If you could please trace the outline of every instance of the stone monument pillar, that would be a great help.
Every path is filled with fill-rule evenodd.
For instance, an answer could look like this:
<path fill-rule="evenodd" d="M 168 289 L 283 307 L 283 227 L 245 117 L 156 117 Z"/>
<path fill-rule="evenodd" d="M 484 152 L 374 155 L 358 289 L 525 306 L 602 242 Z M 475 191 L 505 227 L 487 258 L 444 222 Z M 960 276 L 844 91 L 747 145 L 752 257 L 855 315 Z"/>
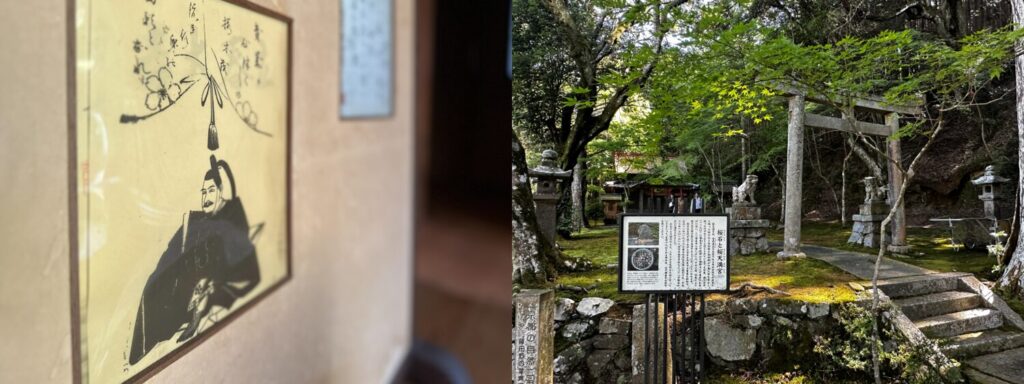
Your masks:
<path fill-rule="evenodd" d="M 515 316 L 513 334 L 513 384 L 553 384 L 554 348 L 554 294 L 551 289 L 535 290 L 524 290 L 513 296 Z"/>
<path fill-rule="evenodd" d="M 533 195 L 536 207 L 536 213 L 538 224 L 542 233 L 550 240 L 554 242 L 556 238 L 557 218 L 556 208 L 559 197 L 559 180 L 570 178 L 572 172 L 561 170 L 557 165 L 558 153 L 553 150 L 543 150 L 541 164 L 527 173 L 536 182 L 536 190 Z"/>
<path fill-rule="evenodd" d="M 996 184 L 1001 184 L 1010 180 L 994 174 L 994 168 L 991 164 L 985 168 L 984 175 L 971 181 L 974 185 L 981 187 L 982 193 L 977 197 L 983 202 L 984 208 L 984 217 L 997 221 L 998 215 L 996 204 L 995 204 L 998 197 L 996 191 Z"/>
<path fill-rule="evenodd" d="M 806 256 L 801 250 L 802 188 L 803 145 L 805 96 L 801 95 L 795 95 L 788 98 L 789 118 L 787 132 L 788 141 L 787 148 L 785 202 L 783 250 L 777 254 L 780 259 Z"/>
<path fill-rule="evenodd" d="M 855 244 L 859 244 L 871 248 L 876 248 L 880 245 L 881 223 L 888 213 L 889 207 L 886 201 L 886 194 L 887 188 L 883 186 L 873 177 L 866 177 L 863 181 L 865 185 L 865 198 L 864 202 L 860 207 L 859 213 L 853 215 L 853 228 L 848 243 Z M 886 240 L 891 239 L 891 235 L 887 233 Z"/>
<path fill-rule="evenodd" d="M 769 247 L 765 232 L 769 225 L 769 221 L 761 218 L 761 208 L 757 206 L 754 197 L 758 179 L 756 175 L 747 175 L 745 181 L 739 186 L 733 188 L 732 195 L 733 203 L 730 214 L 730 242 L 729 251 L 730 257 L 737 254 L 748 255 L 757 252 L 766 252 Z"/>
<path fill-rule="evenodd" d="M 653 329 L 647 331 L 645 322 L 644 305 L 634 305 L 632 313 L 632 339 L 631 346 L 632 384 L 644 384 L 645 373 L 649 368 L 648 380 L 652 379 L 655 372 L 659 372 L 659 377 L 664 373 L 668 377 L 672 377 L 672 367 L 671 348 L 672 344 L 671 337 L 673 320 L 657 323 L 662 324 L 668 324 L 670 329 L 666 331 L 662 329 Z M 656 318 L 662 318 L 666 316 L 664 303 L 658 303 L 649 307 L 647 317 L 653 325 Z M 654 358 L 654 353 L 659 350 L 670 358 Z M 668 333 L 669 337 L 667 344 L 662 337 L 663 333 Z M 655 380 L 647 382 L 654 383 L 659 381 Z M 645 367 L 645 360 L 649 362 Z"/>
<path fill-rule="evenodd" d="M 900 171 L 902 154 L 900 140 L 891 138 L 887 141 L 889 188 L 889 205 L 893 206 L 896 202 L 898 194 L 904 183 L 904 174 Z M 905 200 L 897 206 L 891 222 L 891 241 L 887 247 L 890 252 L 901 254 L 908 254 L 912 247 L 907 243 L 905 207 Z M 890 113 L 885 115 L 885 123 L 890 132 L 898 132 L 899 126 L 899 113 Z"/>

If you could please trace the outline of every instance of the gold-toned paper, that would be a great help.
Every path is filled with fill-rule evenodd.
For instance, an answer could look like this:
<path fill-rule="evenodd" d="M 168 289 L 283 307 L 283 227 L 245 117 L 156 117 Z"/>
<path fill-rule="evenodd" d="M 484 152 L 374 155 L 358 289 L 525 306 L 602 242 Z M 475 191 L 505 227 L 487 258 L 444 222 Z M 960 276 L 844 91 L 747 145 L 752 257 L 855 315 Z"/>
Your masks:
<path fill-rule="evenodd" d="M 77 0 L 75 9 L 76 111 L 77 258 L 80 368 L 83 382 L 122 382 L 145 372 L 168 356 L 199 339 L 289 276 L 288 243 L 288 144 L 289 21 L 246 6 L 219 0 Z"/>

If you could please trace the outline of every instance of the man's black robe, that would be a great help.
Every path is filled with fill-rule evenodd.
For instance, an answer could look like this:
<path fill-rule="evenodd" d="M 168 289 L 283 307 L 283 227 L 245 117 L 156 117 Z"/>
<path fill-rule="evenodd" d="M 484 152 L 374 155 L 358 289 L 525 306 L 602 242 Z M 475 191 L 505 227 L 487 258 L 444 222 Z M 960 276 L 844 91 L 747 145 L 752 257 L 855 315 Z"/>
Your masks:
<path fill-rule="evenodd" d="M 240 199 L 236 198 L 226 202 L 221 210 L 211 216 L 198 210 L 190 212 L 186 227 L 179 229 L 172 238 L 145 286 L 137 314 L 129 359 L 129 363 L 135 364 L 159 342 L 170 339 L 183 325 L 193 321 L 193 314 L 188 307 L 194 290 L 201 279 L 205 278 L 213 282 L 213 292 L 208 298 L 208 308 L 214 305 L 230 308 L 236 299 L 248 293 L 259 283 L 260 275 L 254 247 L 249 237 L 249 225 Z"/>

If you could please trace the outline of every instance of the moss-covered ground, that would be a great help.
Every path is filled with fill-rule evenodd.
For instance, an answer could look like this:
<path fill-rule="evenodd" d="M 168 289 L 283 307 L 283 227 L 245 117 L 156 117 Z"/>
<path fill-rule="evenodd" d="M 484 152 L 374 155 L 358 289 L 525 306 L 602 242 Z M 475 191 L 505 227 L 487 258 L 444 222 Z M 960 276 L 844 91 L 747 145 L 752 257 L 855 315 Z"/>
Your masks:
<path fill-rule="evenodd" d="M 747 256 L 738 256 L 730 258 L 731 270 L 731 287 L 746 282 L 765 286 L 788 292 L 791 299 L 813 302 L 831 302 L 850 301 L 854 299 L 854 291 L 846 284 L 856 278 L 824 262 L 812 259 L 778 260 L 772 252 Z M 570 240 L 560 240 L 559 244 L 568 256 L 584 258 L 591 261 L 595 268 L 585 272 L 562 273 L 557 280 L 556 284 L 587 288 L 587 293 L 558 289 L 558 296 L 578 299 L 588 296 L 608 297 L 618 302 L 639 303 L 644 299 L 644 295 L 619 293 L 616 266 L 618 255 L 618 227 L 602 227 L 594 229 L 587 229 Z M 712 300 L 721 295 L 712 295 Z"/>
<path fill-rule="evenodd" d="M 996 262 L 995 258 L 989 256 L 984 248 L 970 249 L 953 246 L 948 229 L 938 228 L 908 227 L 907 232 L 907 239 L 912 248 L 910 255 L 892 257 L 904 262 L 940 272 L 968 272 L 983 278 L 993 278 L 992 269 Z M 804 221 L 801 228 L 801 239 L 803 243 L 871 254 L 877 254 L 877 249 L 848 244 L 847 240 L 852 232 L 849 222 L 845 227 L 838 222 L 824 222 Z M 768 236 L 770 241 L 782 242 L 782 229 L 769 230 Z"/>
<path fill-rule="evenodd" d="M 708 379 L 708 383 L 727 384 L 822 384 L 826 383 L 831 384 L 849 384 L 863 382 L 861 381 L 851 381 L 832 378 L 824 379 L 820 378 L 797 371 L 798 372 L 766 373 L 730 373 L 712 374 Z"/>

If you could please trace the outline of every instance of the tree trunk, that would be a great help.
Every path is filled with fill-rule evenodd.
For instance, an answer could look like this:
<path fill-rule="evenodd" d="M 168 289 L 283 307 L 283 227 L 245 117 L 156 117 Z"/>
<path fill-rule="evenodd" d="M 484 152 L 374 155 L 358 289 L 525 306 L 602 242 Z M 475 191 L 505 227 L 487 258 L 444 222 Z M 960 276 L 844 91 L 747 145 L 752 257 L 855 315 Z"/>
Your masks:
<path fill-rule="evenodd" d="M 1015 199 L 1013 214 L 1010 228 L 1006 240 L 1003 251 L 998 257 L 997 264 L 1001 270 L 1007 267 L 1018 244 L 1018 238 L 1020 231 L 1020 218 L 1021 202 L 1018 195 Z"/>
<path fill-rule="evenodd" d="M 883 173 L 881 168 L 877 161 L 863 148 L 857 142 L 854 134 L 846 134 L 847 143 L 850 145 L 851 150 L 860 158 L 873 176 L 879 181 L 888 180 Z"/>
<path fill-rule="evenodd" d="M 559 198 L 556 204 L 556 233 L 561 237 L 565 239 L 570 239 L 576 230 L 573 228 L 574 202 L 572 186 L 573 182 L 572 177 L 559 182 L 559 190 L 558 192 Z M 552 241 L 557 241 L 557 239 L 552 239 Z"/>
<path fill-rule="evenodd" d="M 586 190 L 584 180 L 585 179 L 583 174 L 585 171 L 582 160 L 579 160 L 573 169 L 572 184 L 572 228 L 573 232 L 579 232 L 584 226 L 584 220 L 585 194 Z"/>
<path fill-rule="evenodd" d="M 848 151 L 845 156 L 843 161 L 842 172 L 842 194 L 840 208 L 841 206 L 841 225 L 845 228 L 847 224 L 847 214 L 846 210 L 847 204 L 846 200 L 847 192 L 846 194 L 847 186 L 847 176 L 848 162 L 853 152 Z M 846 148 L 844 144 L 844 149 Z"/>
<path fill-rule="evenodd" d="M 525 158 L 525 151 L 517 135 L 513 130 L 512 141 L 512 231 L 513 283 L 534 286 L 543 284 L 556 277 L 556 266 L 559 259 L 558 251 L 553 247 L 552 239 L 547 239 L 541 232 L 537 220 L 528 169 Z"/>
<path fill-rule="evenodd" d="M 785 179 L 785 175 L 780 172 L 775 165 L 773 161 L 770 165 L 772 169 L 775 173 L 776 177 L 780 184 L 780 194 L 784 197 L 786 188 Z M 785 198 L 780 198 L 780 214 L 778 222 L 776 226 L 778 228 L 782 228 L 784 224 L 785 220 L 785 215 L 786 205 Z"/>
<path fill-rule="evenodd" d="M 1016 75 L 1016 101 L 1018 144 L 1018 166 L 1020 171 L 1018 176 L 1017 201 L 1024 202 L 1024 160 L 1024 134 L 1024 57 L 1017 55 L 1014 60 Z M 1000 288 L 1007 288 L 1016 294 L 1021 294 L 1020 288 L 1024 283 L 1024 242 L 1018 237 L 1016 242 L 1016 246 L 1007 266 L 997 284 Z M 1014 22 L 1017 26 L 1024 22 L 1024 0 L 1010 0 Z M 1024 42 L 1018 40 L 1017 45 L 1019 51 Z M 1015 218 L 1018 223 L 1024 223 L 1021 216 Z M 1015 214 L 1020 216 L 1024 210 L 1018 210 Z M 1016 236 L 1020 236 L 1024 231 L 1019 231 Z"/>

